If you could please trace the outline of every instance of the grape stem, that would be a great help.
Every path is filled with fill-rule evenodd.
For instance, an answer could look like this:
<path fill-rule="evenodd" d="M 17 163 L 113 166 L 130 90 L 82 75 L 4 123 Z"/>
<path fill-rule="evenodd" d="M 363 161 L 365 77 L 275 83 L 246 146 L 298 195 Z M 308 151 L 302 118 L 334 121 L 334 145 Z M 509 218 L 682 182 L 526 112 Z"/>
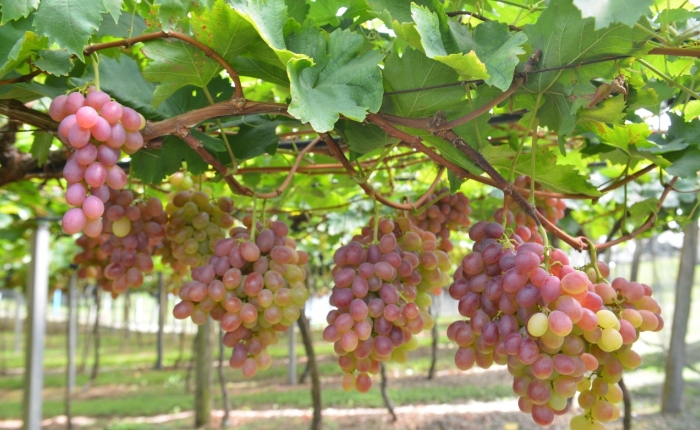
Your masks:
<path fill-rule="evenodd" d="M 442 193 L 432 200 L 424 204 L 424 205 L 417 209 L 412 211 L 411 214 L 415 216 L 418 216 L 430 207 L 438 202 L 443 198 L 449 195 L 451 191 L 447 190 Z M 444 166 L 442 169 L 444 170 Z M 437 176 L 440 177 L 440 175 Z"/>
<path fill-rule="evenodd" d="M 92 58 L 92 63 L 94 71 L 94 85 L 96 90 L 100 92 L 100 86 L 99 65 L 99 54 L 95 54 L 95 56 L 90 58 Z"/>
<path fill-rule="evenodd" d="M 374 243 L 378 243 L 378 239 L 379 219 L 379 202 L 375 198 L 374 203 L 374 216 L 373 237 L 373 241 Z"/>
<path fill-rule="evenodd" d="M 544 250 L 544 257 L 545 269 L 549 274 L 550 267 L 550 263 L 549 258 L 550 250 L 547 232 L 541 223 L 538 227 L 538 231 L 542 237 Z M 530 181 L 533 183 L 535 181 Z"/>
<path fill-rule="evenodd" d="M 605 278 L 603 277 L 597 264 L 597 251 L 595 246 L 589 238 L 585 237 L 580 238 L 588 244 L 588 250 L 591 261 L 589 267 L 593 268 L 596 274 L 596 282 L 599 283 L 602 281 L 605 281 Z"/>

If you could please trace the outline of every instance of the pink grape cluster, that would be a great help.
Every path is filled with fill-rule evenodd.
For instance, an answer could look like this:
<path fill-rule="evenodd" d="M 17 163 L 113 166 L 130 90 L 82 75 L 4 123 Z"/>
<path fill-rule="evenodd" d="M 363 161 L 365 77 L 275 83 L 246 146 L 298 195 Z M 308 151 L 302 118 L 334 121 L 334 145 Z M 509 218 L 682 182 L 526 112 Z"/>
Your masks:
<path fill-rule="evenodd" d="M 603 262 L 592 263 L 584 272 L 573 268 L 564 252 L 558 249 L 545 249 L 540 236 L 521 224 L 508 236 L 500 223 L 482 221 L 471 227 L 469 235 L 475 242 L 472 253 L 465 256 L 449 289 L 450 295 L 457 300 L 460 314 L 469 319 L 451 323 L 446 335 L 459 346 L 454 360 L 458 368 L 466 371 L 475 364 L 485 369 L 494 363 L 507 364 L 509 372 L 514 376 L 513 389 L 520 396 L 519 407 L 541 425 L 550 425 L 555 415 L 567 413 L 570 400 L 578 390 L 582 393 L 578 401 L 586 413 L 572 422 L 575 430 L 594 429 L 620 415 L 616 404 L 621 398 L 615 387 L 624 370 L 636 368 L 642 359 L 631 348 L 640 331 L 660 329 L 663 325 L 658 304 L 651 297 L 651 289 L 647 286 L 619 278 L 608 284 L 606 279 L 610 272 Z"/>
<path fill-rule="evenodd" d="M 161 201 L 154 196 L 146 201 L 136 200 L 132 192 L 128 190 L 117 191 L 112 189 L 110 200 L 106 203 L 104 231 L 109 236 L 99 249 L 110 257 L 104 269 L 104 282 L 100 283 L 104 289 L 115 295 L 125 292 L 128 287 L 136 288 L 141 286 L 143 282 L 143 274 L 151 272 L 154 266 L 152 258 L 153 250 L 161 245 L 165 234 L 164 226 L 169 218 L 164 210 Z"/>
<path fill-rule="evenodd" d="M 547 218 L 551 222 L 556 225 L 560 219 L 564 218 L 566 207 L 565 200 L 553 197 L 541 197 L 535 196 L 535 206 L 536 210 Z M 519 225 L 526 225 L 533 232 L 537 231 L 537 226 L 534 220 L 528 216 L 516 202 L 511 199 L 509 201 L 508 208 L 512 213 L 515 222 Z M 514 181 L 514 185 L 521 188 L 530 189 L 531 180 L 529 176 L 521 175 Z M 535 182 L 535 191 L 548 191 L 540 184 Z M 497 222 L 500 217 L 498 213 L 496 216 Z M 509 214 L 509 218 L 512 216 Z"/>
<path fill-rule="evenodd" d="M 348 244 L 339 248 L 334 255 L 335 266 L 332 270 L 334 285 L 329 303 L 338 309 L 330 310 L 327 319 L 328 324 L 323 333 L 324 340 L 334 343 L 335 352 L 339 355 L 338 362 L 343 371 L 342 386 L 347 391 L 355 389 L 363 393 L 368 391 L 372 384 L 370 374 L 378 371 L 380 362 L 394 361 L 405 362 L 408 358 L 408 352 L 418 347 L 414 335 L 432 328 L 434 322 L 427 310 L 431 303 L 431 297 L 428 293 L 433 289 L 441 289 L 449 283 L 450 260 L 446 253 L 437 249 L 438 245 L 436 236 L 417 227 L 407 218 L 401 217 L 394 222 L 388 219 L 380 219 L 375 230 L 374 221 Z"/>
<path fill-rule="evenodd" d="M 280 221 L 257 222 L 253 231 L 251 219 L 246 219 L 248 227 L 235 227 L 230 232 L 230 238 L 219 239 L 207 264 L 192 269 L 192 280 L 181 287 L 178 295 L 182 299 L 173 310 L 173 314 L 177 319 L 191 318 L 194 323 L 203 324 L 209 316 L 218 321 L 226 333 L 223 340 L 225 346 L 233 348 L 229 366 L 236 369 L 240 368 L 244 377 L 251 378 L 260 370 L 267 370 L 272 363 L 267 347 L 278 342 L 278 334 L 285 331 L 299 318 L 309 294 L 305 284 L 306 274 L 304 266 L 308 261 L 308 255 L 303 251 L 297 250 L 295 241 L 288 237 L 288 227 Z"/>
<path fill-rule="evenodd" d="M 470 220 L 469 216 L 471 213 L 470 200 L 462 193 L 457 193 L 450 195 L 448 189 L 444 188 L 429 197 L 434 203 L 418 215 L 408 215 L 412 222 L 419 228 L 433 233 L 440 238 L 439 249 L 449 253 L 454 247 L 449 239 L 451 231 L 459 230 L 470 226 Z M 439 199 L 439 195 L 445 195 Z"/>
<path fill-rule="evenodd" d="M 117 164 L 122 150 L 131 155 L 143 146 L 143 138 L 139 130 L 145 126 L 145 119 L 136 111 L 111 100 L 109 95 L 91 87 L 85 97 L 79 91 L 56 97 L 50 105 L 49 114 L 53 120 L 60 121 L 58 130 L 59 138 L 65 143 L 69 144 L 74 150 L 64 166 L 63 175 L 67 182 L 66 200 L 73 208 L 68 210 L 63 218 L 62 226 L 66 233 L 73 234 L 82 231 L 89 237 L 97 237 L 102 231 L 101 218 L 105 209 L 104 205 L 110 196 L 110 189 L 120 190 L 127 185 L 127 175 Z"/>
<path fill-rule="evenodd" d="M 80 279 L 89 279 L 98 280 L 103 278 L 103 270 L 109 259 L 109 255 L 101 250 L 101 245 L 108 240 L 108 235 L 102 234 L 94 238 L 82 234 L 76 240 L 76 244 L 81 248 L 81 252 L 77 253 L 73 259 L 73 263 L 79 266 L 78 275 Z"/>

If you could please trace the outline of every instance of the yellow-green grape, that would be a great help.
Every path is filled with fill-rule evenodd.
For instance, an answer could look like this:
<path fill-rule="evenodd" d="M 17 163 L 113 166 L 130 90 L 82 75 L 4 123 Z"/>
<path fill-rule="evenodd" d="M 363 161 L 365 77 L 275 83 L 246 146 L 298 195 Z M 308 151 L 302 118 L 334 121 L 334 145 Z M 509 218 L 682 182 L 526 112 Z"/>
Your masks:
<path fill-rule="evenodd" d="M 602 309 L 597 312 L 596 315 L 598 319 L 598 324 L 601 328 L 605 329 L 610 328 L 614 328 L 619 322 L 617 318 L 614 313 L 606 309 Z"/>
<path fill-rule="evenodd" d="M 530 334 L 534 337 L 541 337 L 546 333 L 549 328 L 549 324 L 547 316 L 543 313 L 536 313 L 529 318 L 527 325 L 527 329 Z"/>

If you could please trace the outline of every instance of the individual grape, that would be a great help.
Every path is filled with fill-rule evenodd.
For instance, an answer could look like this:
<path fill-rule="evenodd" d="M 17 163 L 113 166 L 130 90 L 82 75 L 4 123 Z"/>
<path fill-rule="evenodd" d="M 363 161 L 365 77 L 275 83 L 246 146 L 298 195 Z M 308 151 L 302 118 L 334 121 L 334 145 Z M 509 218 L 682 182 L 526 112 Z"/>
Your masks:
<path fill-rule="evenodd" d="M 104 92 L 95 90 L 88 93 L 85 99 L 85 106 L 91 107 L 97 111 L 101 111 L 101 110 L 106 103 L 110 101 L 110 96 Z"/>
<path fill-rule="evenodd" d="M 109 187 L 114 189 L 119 190 L 125 187 L 127 183 L 128 179 L 124 171 L 117 165 L 113 165 L 115 166 L 108 167 L 106 171 L 106 183 Z"/>
<path fill-rule="evenodd" d="M 81 183 L 73 183 L 68 186 L 66 190 L 66 202 L 72 206 L 80 206 L 86 198 L 86 190 L 85 186 Z"/>
<path fill-rule="evenodd" d="M 81 93 L 77 92 L 73 92 L 68 95 L 64 105 L 64 110 L 68 115 L 75 114 L 84 105 L 85 99 Z"/>
<path fill-rule="evenodd" d="M 109 101 L 103 105 L 99 115 L 103 118 L 112 126 L 118 123 L 121 118 L 122 114 L 122 106 L 117 102 Z"/>
<path fill-rule="evenodd" d="M 70 208 L 64 215 L 62 221 L 62 228 L 66 233 L 71 235 L 80 232 L 85 226 L 86 218 L 82 210 L 78 208 Z"/>
<path fill-rule="evenodd" d="M 49 116 L 55 121 L 60 121 L 64 119 L 68 114 L 65 107 L 68 97 L 65 95 L 60 95 L 54 99 L 53 99 L 49 107 Z"/>
<path fill-rule="evenodd" d="M 549 323 L 548 318 L 545 314 L 541 313 L 536 313 L 530 317 L 527 324 L 528 332 L 534 337 L 540 337 L 545 334 L 549 327 Z"/>
<path fill-rule="evenodd" d="M 85 215 L 88 219 L 97 219 L 103 215 L 104 211 L 104 204 L 98 197 L 94 196 L 88 196 L 84 201 L 82 205 L 82 210 Z"/>
<path fill-rule="evenodd" d="M 97 123 L 99 116 L 97 111 L 93 108 L 89 106 L 82 106 L 76 113 L 76 123 L 81 127 L 85 129 L 89 129 L 93 127 Z"/>
<path fill-rule="evenodd" d="M 105 182 L 108 177 L 109 171 L 100 163 L 95 162 L 86 167 L 85 174 L 84 173 L 85 182 L 91 187 L 97 188 L 102 186 Z M 109 187 L 116 189 L 120 189 L 115 187 L 108 183 Z"/>
<path fill-rule="evenodd" d="M 122 107 L 122 113 L 120 121 L 126 131 L 137 131 L 141 129 L 145 125 L 145 121 L 142 115 L 130 108 L 126 107 Z"/>
<path fill-rule="evenodd" d="M 88 144 L 91 136 L 90 130 L 82 127 L 76 122 L 73 126 L 71 126 L 68 132 L 68 140 L 71 145 L 75 148 L 81 148 Z"/>
<path fill-rule="evenodd" d="M 112 129 L 109 123 L 102 117 L 98 117 L 95 124 L 90 128 L 91 136 L 96 140 L 102 142 L 106 142 L 111 137 Z"/>

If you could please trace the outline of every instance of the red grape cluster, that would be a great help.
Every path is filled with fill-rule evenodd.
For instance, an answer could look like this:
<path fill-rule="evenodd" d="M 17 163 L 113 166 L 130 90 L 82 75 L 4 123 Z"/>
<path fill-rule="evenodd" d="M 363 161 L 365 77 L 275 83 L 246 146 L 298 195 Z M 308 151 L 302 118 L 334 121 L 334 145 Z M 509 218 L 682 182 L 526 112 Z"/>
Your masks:
<path fill-rule="evenodd" d="M 335 285 L 329 303 L 336 308 L 328 313 L 327 320 L 328 324 L 323 333 L 324 340 L 334 343 L 335 352 L 339 355 L 339 364 L 344 373 L 342 383 L 345 390 L 356 389 L 360 392 L 367 392 L 372 384 L 369 374 L 378 372 L 380 362 L 391 361 L 404 362 L 408 359 L 407 353 L 418 346 L 413 336 L 432 327 L 434 322 L 427 310 L 431 303 L 429 292 L 433 289 L 440 289 L 450 282 L 447 273 L 451 268 L 451 262 L 446 253 L 438 249 L 436 236 L 417 227 L 407 218 L 398 218 L 396 222 L 386 219 L 380 219 L 375 230 L 374 221 L 348 244 L 339 248 L 334 255 L 335 266 L 332 271 Z"/>
<path fill-rule="evenodd" d="M 92 279 L 99 280 L 103 278 L 104 269 L 109 259 L 109 255 L 101 250 L 101 245 L 108 239 L 108 235 L 102 234 L 94 238 L 82 234 L 75 242 L 82 250 L 74 256 L 73 261 L 79 267 L 78 272 L 78 276 L 82 279 Z"/>
<path fill-rule="evenodd" d="M 457 193 L 450 195 L 448 189 L 444 188 L 429 197 L 434 202 L 418 215 L 409 215 L 410 220 L 419 228 L 431 232 L 440 238 L 439 249 L 449 253 L 453 248 L 453 245 L 449 239 L 451 231 L 468 227 L 470 223 L 469 215 L 471 214 L 470 200 L 462 193 Z M 444 196 L 438 199 L 440 195 Z"/>
<path fill-rule="evenodd" d="M 75 150 L 64 166 L 63 175 L 69 185 L 66 191 L 66 200 L 73 208 L 68 210 L 63 218 L 62 226 L 66 233 L 73 234 L 82 231 L 88 236 L 97 237 L 102 231 L 101 218 L 105 209 L 104 205 L 110 196 L 109 188 L 119 190 L 127 185 L 127 177 L 123 170 L 117 165 L 122 149 L 131 155 L 143 146 L 143 138 L 139 130 L 145 126 L 145 119 L 136 111 L 111 100 L 109 95 L 91 87 L 86 96 L 79 92 L 58 96 L 52 102 L 49 109 L 50 118 L 60 122 L 58 130 L 59 138 Z"/>
<path fill-rule="evenodd" d="M 563 218 L 566 207 L 565 200 L 551 197 L 539 197 L 535 196 L 535 209 L 544 216 L 551 222 L 556 225 L 559 220 Z M 537 226 L 534 220 L 525 213 L 522 209 L 512 198 L 507 206 L 514 216 L 515 222 L 519 225 L 526 225 L 533 232 L 537 231 Z M 530 190 L 531 180 L 529 176 L 521 175 L 513 182 L 515 186 Z M 547 191 L 542 185 L 536 182 L 535 187 L 535 191 Z"/>
<path fill-rule="evenodd" d="M 106 280 L 102 285 L 105 290 L 111 292 L 115 295 L 122 293 L 129 287 L 137 288 L 143 284 L 143 273 L 150 273 L 154 266 L 152 256 L 154 249 L 161 245 L 165 235 L 164 227 L 169 217 L 163 209 L 161 201 L 154 196 L 146 201 L 136 200 L 132 192 L 128 190 L 117 191 L 112 190 L 110 198 L 106 204 L 104 232 L 109 235 L 108 240 L 101 244 L 101 250 L 110 257 L 104 270 L 104 276 Z"/>
<path fill-rule="evenodd" d="M 556 414 L 563 414 L 568 410 L 569 400 L 579 390 L 579 403 L 586 413 L 572 422 L 572 429 L 583 430 L 620 416 L 616 404 L 622 398 L 615 385 L 621 377 L 623 370 L 637 367 L 641 359 L 631 348 L 640 331 L 660 329 L 663 325 L 658 304 L 651 297 L 651 289 L 647 286 L 617 278 L 609 285 L 605 279 L 609 274 L 607 266 L 600 261 L 583 271 L 573 268 L 562 250 L 542 247 L 542 238 L 521 224 L 508 236 L 500 223 L 482 221 L 471 227 L 469 234 L 475 244 L 472 252 L 464 258 L 449 289 L 450 295 L 458 301 L 459 313 L 469 320 L 452 322 L 447 331 L 448 338 L 458 344 L 454 363 L 464 371 L 475 365 L 486 368 L 494 363 L 507 364 L 509 372 L 514 376 L 513 389 L 520 396 L 519 407 L 523 412 L 530 413 L 537 424 L 549 425 Z"/>
<path fill-rule="evenodd" d="M 179 291 L 179 297 L 183 300 L 173 308 L 173 315 L 180 320 L 189 317 L 197 324 L 203 324 L 209 316 L 220 323 L 226 333 L 223 340 L 225 346 L 234 348 L 229 362 L 232 368 L 240 368 L 244 377 L 252 377 L 260 370 L 266 370 L 272 363 L 267 347 L 278 342 L 278 333 L 286 331 L 298 318 L 309 295 L 305 282 L 306 274 L 304 267 L 308 260 L 308 254 L 296 249 L 296 242 L 287 236 L 289 229 L 282 221 L 257 222 L 254 231 L 248 218 L 247 227 L 236 227 L 231 230 L 229 238 L 220 239 L 206 265 L 192 269 L 192 281 L 185 284 Z"/>

